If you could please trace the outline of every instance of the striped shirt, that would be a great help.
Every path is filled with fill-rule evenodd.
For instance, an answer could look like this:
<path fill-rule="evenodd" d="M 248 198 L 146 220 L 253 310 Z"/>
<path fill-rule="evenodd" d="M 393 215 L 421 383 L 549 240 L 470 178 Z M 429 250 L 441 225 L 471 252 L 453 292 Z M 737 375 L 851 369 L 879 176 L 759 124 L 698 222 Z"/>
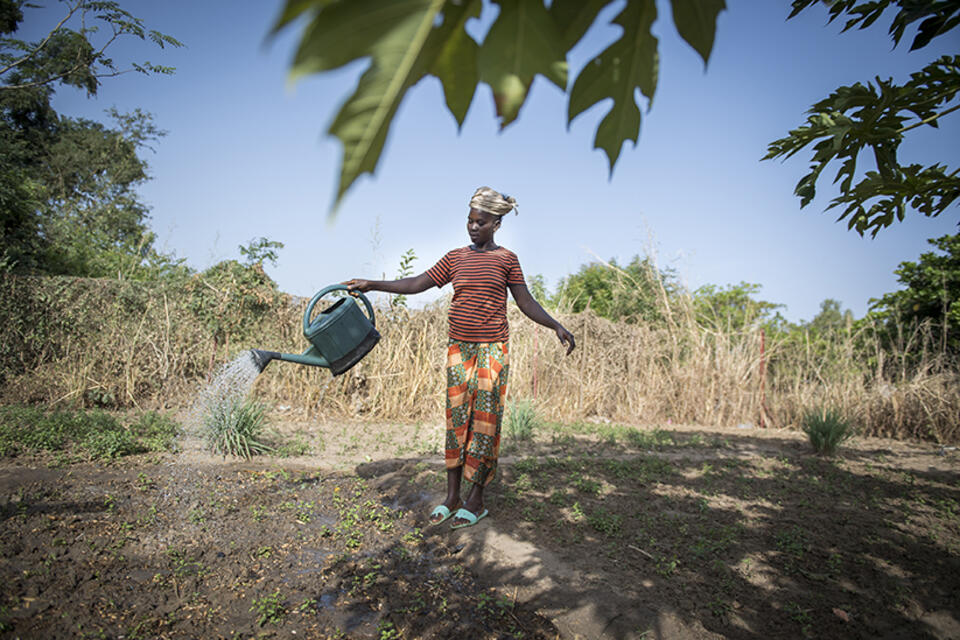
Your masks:
<path fill-rule="evenodd" d="M 475 251 L 468 246 L 447 252 L 426 274 L 438 288 L 452 281 L 454 294 L 448 316 L 449 338 L 469 342 L 499 342 L 508 340 L 509 332 L 506 314 L 506 303 L 507 287 L 516 284 L 524 284 L 524 278 L 516 254 L 502 247 L 486 252 Z"/>

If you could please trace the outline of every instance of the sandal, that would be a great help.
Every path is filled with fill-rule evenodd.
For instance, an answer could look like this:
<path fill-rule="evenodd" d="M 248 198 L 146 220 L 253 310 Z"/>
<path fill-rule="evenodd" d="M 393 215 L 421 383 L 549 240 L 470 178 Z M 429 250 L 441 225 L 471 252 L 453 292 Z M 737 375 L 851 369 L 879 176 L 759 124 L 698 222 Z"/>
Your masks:
<path fill-rule="evenodd" d="M 489 512 L 486 508 L 479 514 L 474 514 L 465 508 L 461 508 L 454 514 L 456 518 L 466 520 L 467 522 L 460 524 L 451 525 L 451 529 L 455 530 L 472 526 L 476 524 L 480 520 L 487 516 Z"/>
<path fill-rule="evenodd" d="M 434 508 L 429 517 L 430 523 L 432 525 L 438 525 L 450 519 L 455 513 L 442 504 Z M 441 519 L 435 521 L 434 518 L 439 515 Z"/>

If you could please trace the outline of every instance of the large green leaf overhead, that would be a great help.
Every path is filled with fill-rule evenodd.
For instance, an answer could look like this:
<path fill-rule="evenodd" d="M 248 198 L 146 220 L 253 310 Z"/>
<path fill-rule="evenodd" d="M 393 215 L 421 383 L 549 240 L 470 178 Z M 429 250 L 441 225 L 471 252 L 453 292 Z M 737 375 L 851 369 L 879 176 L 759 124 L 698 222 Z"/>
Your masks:
<path fill-rule="evenodd" d="M 717 18 L 720 12 L 725 9 L 725 0 L 672 0 L 673 19 L 677 29 L 682 38 L 698 52 L 706 65 L 713 47 Z"/>
<path fill-rule="evenodd" d="M 612 98 L 613 106 L 598 127 L 594 146 L 605 150 L 612 171 L 625 140 L 638 141 L 641 114 L 634 95 L 637 88 L 652 101 L 658 74 L 657 40 L 650 32 L 657 15 L 655 0 L 628 0 L 614 22 L 625 30 L 622 37 L 597 56 L 570 85 L 568 78 L 567 52 L 579 42 L 604 9 L 620 4 L 614 0 L 488 0 L 486 8 L 500 7 L 482 43 L 467 33 L 465 26 L 471 18 L 483 17 L 483 0 L 286 0 L 275 23 L 274 32 L 300 20 L 306 23 L 291 70 L 292 77 L 329 71 L 359 59 L 369 59 L 370 65 L 328 129 L 343 143 L 343 158 L 335 206 L 360 175 L 374 172 L 396 111 L 408 89 L 428 74 L 440 79 L 447 107 L 459 125 L 463 124 L 480 81 L 490 85 L 502 129 L 516 119 L 537 74 L 570 93 L 569 120 L 598 102 Z M 673 17 L 681 36 L 707 60 L 711 52 L 717 14 L 724 8 L 724 0 L 673 0 Z"/>
<path fill-rule="evenodd" d="M 372 57 L 371 65 L 360 78 L 357 88 L 340 110 L 329 129 L 343 143 L 343 157 L 336 199 L 337 205 L 347 190 L 362 173 L 373 173 L 381 154 L 390 124 L 407 90 L 421 78 L 428 63 L 424 55 L 435 20 L 444 4 L 444 0 L 353 0 L 333 4 L 321 10 L 308 28 L 294 62 L 292 76 L 335 68 L 359 58 Z"/>
<path fill-rule="evenodd" d="M 497 0 L 501 8 L 501 13 L 484 40 L 479 57 L 481 79 L 491 86 L 502 128 L 515 120 L 536 74 L 542 74 L 560 88 L 565 90 L 567 78 L 567 63 L 560 33 L 543 4 L 540 0 Z"/>
<path fill-rule="evenodd" d="M 443 22 L 431 36 L 430 42 L 432 63 L 429 72 L 439 78 L 443 87 L 447 106 L 461 127 L 476 90 L 479 80 L 477 58 L 479 46 L 466 32 L 464 28 L 468 19 L 478 17 L 482 6 L 482 0 L 465 0 L 460 6 L 447 3 L 444 9 Z"/>
<path fill-rule="evenodd" d="M 608 156 L 611 174 L 625 140 L 638 141 L 641 115 L 635 99 L 635 89 L 638 88 L 652 102 L 657 83 L 658 69 L 657 39 L 651 34 L 650 29 L 657 15 L 655 0 L 636 0 L 629 2 L 614 22 L 624 28 L 623 35 L 581 71 L 571 90 L 568 108 L 568 120 L 571 121 L 581 113 L 602 100 L 613 98 L 613 105 L 598 127 L 593 148 L 602 148 Z"/>

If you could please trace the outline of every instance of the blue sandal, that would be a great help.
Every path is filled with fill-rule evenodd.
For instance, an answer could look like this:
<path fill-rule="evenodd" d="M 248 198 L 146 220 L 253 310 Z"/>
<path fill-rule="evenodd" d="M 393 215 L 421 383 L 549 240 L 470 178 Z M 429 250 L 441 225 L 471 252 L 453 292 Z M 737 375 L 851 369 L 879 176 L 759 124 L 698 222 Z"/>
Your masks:
<path fill-rule="evenodd" d="M 431 525 L 438 525 L 450 519 L 455 513 L 449 510 L 445 505 L 441 504 L 434 508 L 429 517 Z M 441 520 L 434 521 L 434 516 L 441 516 Z"/>
<path fill-rule="evenodd" d="M 451 525 L 451 529 L 455 530 L 472 526 L 476 524 L 480 520 L 487 516 L 489 512 L 486 508 L 479 514 L 474 514 L 465 508 L 461 508 L 454 514 L 456 518 L 466 520 L 467 522 L 455 525 Z"/>

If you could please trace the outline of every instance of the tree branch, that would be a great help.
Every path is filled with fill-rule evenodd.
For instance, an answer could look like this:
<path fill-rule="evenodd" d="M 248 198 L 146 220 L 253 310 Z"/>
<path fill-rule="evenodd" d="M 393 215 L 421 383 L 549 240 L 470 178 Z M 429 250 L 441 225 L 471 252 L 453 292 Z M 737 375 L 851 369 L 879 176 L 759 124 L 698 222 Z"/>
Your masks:
<path fill-rule="evenodd" d="M 935 121 L 941 117 L 959 109 L 960 109 L 960 103 L 943 111 L 913 124 L 899 129 L 894 133 L 900 134 L 923 125 Z"/>
<path fill-rule="evenodd" d="M 26 55 L 18 60 L 14 61 L 4 68 L 0 69 L 0 76 L 14 68 L 30 60 L 35 55 L 44 48 L 49 41 L 73 15 L 76 11 L 78 7 L 70 7 L 70 11 L 47 35 L 42 42 Z"/>

